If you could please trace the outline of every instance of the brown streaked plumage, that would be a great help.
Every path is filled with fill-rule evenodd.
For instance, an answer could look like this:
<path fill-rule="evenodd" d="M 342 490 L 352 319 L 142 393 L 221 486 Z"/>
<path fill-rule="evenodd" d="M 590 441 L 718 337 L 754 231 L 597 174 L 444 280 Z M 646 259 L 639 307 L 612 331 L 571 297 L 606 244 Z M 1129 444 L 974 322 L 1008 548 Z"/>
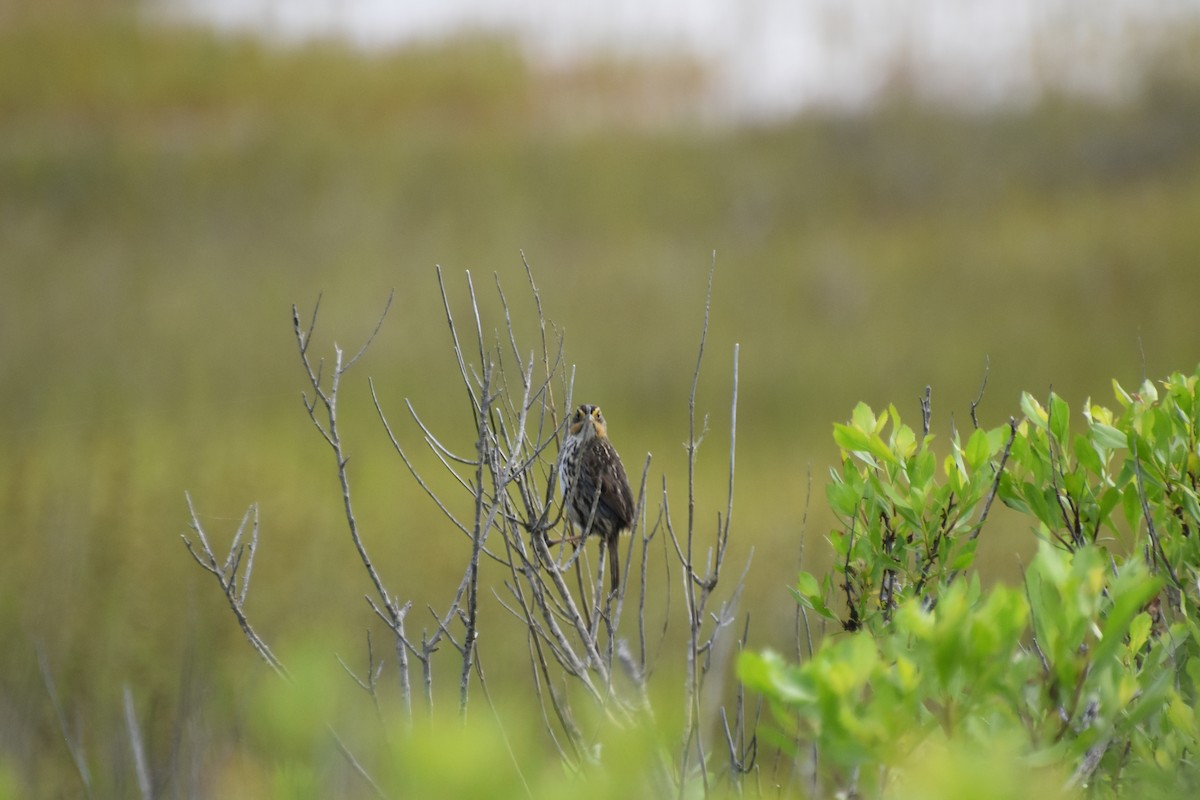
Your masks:
<path fill-rule="evenodd" d="M 614 591 L 619 587 L 618 543 L 620 531 L 631 529 L 634 521 L 635 505 L 631 488 L 619 456 L 608 438 L 606 423 L 598 406 L 583 403 L 574 413 L 569 422 L 559 459 L 559 476 L 564 498 L 564 508 L 568 519 L 578 530 L 580 540 L 591 534 L 599 535 L 606 545 L 611 572 L 611 586 Z"/>

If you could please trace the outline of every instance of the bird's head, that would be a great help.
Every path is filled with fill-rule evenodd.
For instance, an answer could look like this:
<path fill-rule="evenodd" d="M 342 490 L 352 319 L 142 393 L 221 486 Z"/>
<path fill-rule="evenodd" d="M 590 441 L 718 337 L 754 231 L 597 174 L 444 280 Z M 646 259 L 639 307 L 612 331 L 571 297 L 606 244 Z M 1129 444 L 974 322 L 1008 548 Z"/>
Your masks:
<path fill-rule="evenodd" d="M 594 405 L 584 404 L 579 406 L 570 419 L 568 426 L 568 432 L 571 437 L 582 437 L 585 441 L 594 437 L 603 438 L 607 437 L 606 423 L 599 407 Z"/>

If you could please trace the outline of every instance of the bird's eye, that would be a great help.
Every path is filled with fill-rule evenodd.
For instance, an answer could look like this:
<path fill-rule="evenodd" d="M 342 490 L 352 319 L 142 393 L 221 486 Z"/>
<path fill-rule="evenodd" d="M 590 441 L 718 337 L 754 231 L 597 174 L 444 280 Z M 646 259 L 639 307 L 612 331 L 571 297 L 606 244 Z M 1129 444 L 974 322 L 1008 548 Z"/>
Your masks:
<path fill-rule="evenodd" d="M 601 418 L 601 412 L 599 408 L 595 408 L 592 412 L 593 418 L 594 416 L 597 420 Z"/>

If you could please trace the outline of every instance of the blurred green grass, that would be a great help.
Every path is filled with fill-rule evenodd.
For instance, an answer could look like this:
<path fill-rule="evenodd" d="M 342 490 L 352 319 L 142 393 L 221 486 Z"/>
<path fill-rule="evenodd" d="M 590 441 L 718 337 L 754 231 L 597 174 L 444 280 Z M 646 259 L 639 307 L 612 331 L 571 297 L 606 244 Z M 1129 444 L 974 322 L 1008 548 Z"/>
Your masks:
<path fill-rule="evenodd" d="M 717 251 L 712 324 L 696 407 L 711 416 L 699 481 L 702 526 L 723 510 L 731 348 L 741 343 L 737 486 L 731 574 L 755 551 L 745 608 L 754 614 L 755 643 L 787 649 L 793 609 L 785 588 L 798 566 L 806 484 L 812 478 L 805 558 L 817 572 L 824 561 L 824 472 L 837 456 L 828 432 L 860 399 L 917 418 L 924 385 L 934 386 L 935 429 L 964 425 L 988 358 L 992 369 L 980 417 L 994 425 L 1016 412 L 1017 392 L 1055 389 L 1078 408 L 1086 396 L 1109 403 L 1109 382 L 1191 368 L 1197 360 L 1195 310 L 1200 291 L 1200 76 L 1187 48 L 1148 71 L 1142 92 L 1118 108 L 1052 96 L 1027 109 L 962 115 L 898 96 L 868 116 L 814 116 L 744 128 L 689 122 L 649 125 L 621 116 L 621 87 L 655 76 L 596 71 L 547 81 L 503 41 L 471 40 L 367 56 L 327 42 L 292 49 L 137 21 L 118 13 L 18 16 L 0 31 L 0 370 L 5 384 L 0 459 L 4 559 L 0 560 L 0 751 L 26 783 L 51 796 L 75 790 L 33 655 L 39 642 L 99 761 L 121 725 L 120 685 L 134 684 L 158 765 L 218 759 L 238 744 L 254 656 L 177 538 L 186 528 L 185 488 L 213 531 L 231 532 L 249 502 L 260 502 L 264 536 L 250 606 L 261 632 L 284 647 L 318 630 L 333 651 L 358 653 L 371 618 L 361 599 L 365 586 L 343 530 L 334 472 L 298 401 L 303 384 L 289 324 L 292 302 L 305 314 L 324 291 L 318 346 L 358 348 L 393 287 L 398 299 L 381 335 L 348 386 L 344 414 L 363 526 L 391 584 L 420 605 L 449 595 L 464 551 L 386 447 L 365 388 L 371 374 L 395 423 L 407 396 L 451 444 L 470 450 L 433 265 L 443 264 L 459 320 L 466 318 L 464 270 L 471 270 L 491 329 L 502 324 L 491 273 L 499 275 L 527 346 L 536 343 L 520 250 L 530 259 L 548 317 L 566 333 L 568 359 L 578 367 L 574 397 L 603 404 L 630 472 L 652 451 L 651 497 L 666 479 L 676 511 L 684 506 L 686 409 L 712 252 Z M 996 574 L 1010 573 L 1029 536 L 999 526 L 982 550 Z M 520 676 L 525 654 L 483 641 L 497 674 Z M 419 432 L 404 422 L 399 434 L 415 448 Z M 667 81 L 692 80 L 681 67 Z"/>

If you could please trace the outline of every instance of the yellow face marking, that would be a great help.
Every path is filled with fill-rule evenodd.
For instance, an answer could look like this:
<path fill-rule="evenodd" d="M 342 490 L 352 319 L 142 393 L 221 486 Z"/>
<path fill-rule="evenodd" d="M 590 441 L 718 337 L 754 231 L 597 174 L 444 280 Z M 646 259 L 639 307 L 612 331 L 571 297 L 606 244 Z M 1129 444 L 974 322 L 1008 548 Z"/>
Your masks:
<path fill-rule="evenodd" d="M 596 435 L 601 438 L 606 438 L 606 425 L 605 423 L 599 407 L 594 407 L 591 412 L 592 419 Z"/>
<path fill-rule="evenodd" d="M 585 422 L 590 423 L 596 436 L 606 438 L 607 434 L 605 422 L 600 407 L 587 404 L 583 404 L 577 408 L 571 417 L 567 429 L 569 435 L 579 435 L 583 430 Z"/>
<path fill-rule="evenodd" d="M 578 434 L 582 429 L 584 418 L 584 411 L 582 407 L 575 411 L 571 419 L 568 429 L 569 433 L 572 435 Z"/>

